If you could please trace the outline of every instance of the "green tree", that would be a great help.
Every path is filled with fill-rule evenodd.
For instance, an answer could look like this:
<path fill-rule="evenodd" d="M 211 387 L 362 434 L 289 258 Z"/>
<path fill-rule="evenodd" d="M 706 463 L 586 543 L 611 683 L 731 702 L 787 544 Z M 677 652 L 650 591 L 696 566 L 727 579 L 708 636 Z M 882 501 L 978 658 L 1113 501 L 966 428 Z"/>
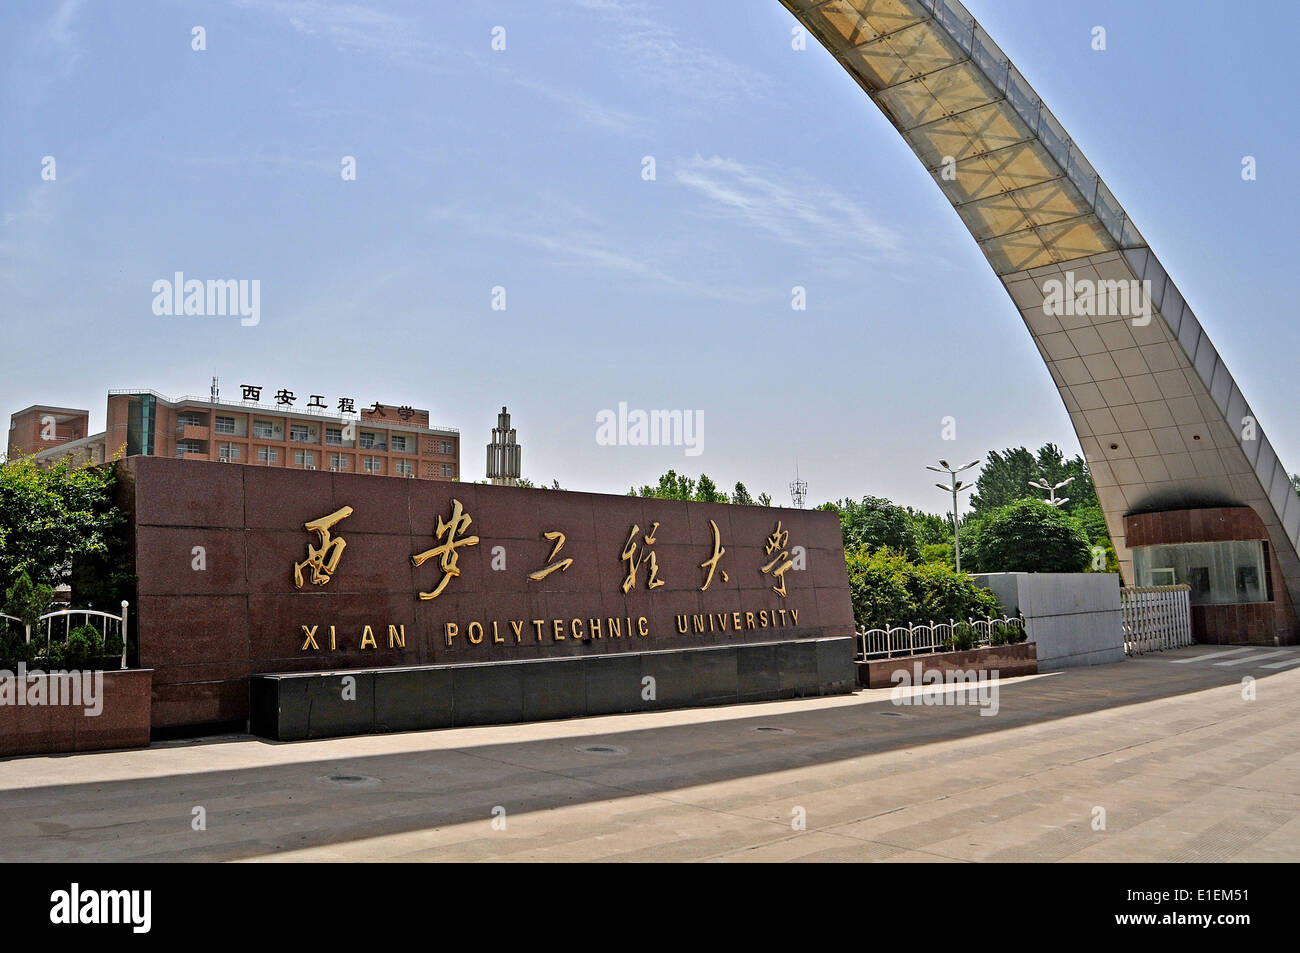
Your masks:
<path fill-rule="evenodd" d="M 1031 481 L 1041 477 L 1038 459 L 1024 447 L 1005 450 L 1001 453 L 991 450 L 976 482 L 976 489 L 970 500 L 972 511 L 978 514 L 997 509 L 1022 499 L 1031 498 L 1034 491 L 1027 485 Z"/>
<path fill-rule="evenodd" d="M 736 505 L 755 505 L 755 502 L 747 489 L 742 482 L 737 482 L 734 489 L 731 502 Z"/>
<path fill-rule="evenodd" d="M 113 534 L 120 532 L 125 520 L 112 501 L 114 478 L 112 466 L 74 468 L 65 460 L 42 468 L 27 456 L 0 463 L 0 589 L 7 590 L 22 573 L 27 573 L 34 583 L 55 585 L 64 580 L 77 562 L 108 554 Z"/>
<path fill-rule="evenodd" d="M 1110 572 L 1119 572 L 1118 560 L 1109 534 L 1104 515 L 1098 503 L 1080 507 L 1069 514 L 1075 524 L 1088 540 L 1095 553 L 1099 547 L 1104 556 L 1104 564 L 1098 565 L 1093 559 L 1089 565 L 1089 571 Z"/>
<path fill-rule="evenodd" d="M 54 598 L 54 590 L 50 585 L 42 583 L 33 583 L 27 572 L 23 571 L 17 577 L 13 583 L 5 592 L 4 611 L 35 629 L 41 615 L 47 612 Z"/>
<path fill-rule="evenodd" d="M 1071 483 L 1057 492 L 1058 497 L 1067 497 L 1069 501 L 1063 508 L 1067 512 L 1098 504 L 1095 487 L 1085 461 L 1079 456 L 1067 459 L 1057 445 L 1047 443 L 1035 455 L 1023 447 L 990 452 L 976 484 L 976 490 L 971 499 L 972 511 L 977 514 L 986 513 L 1022 499 L 1045 499 L 1045 491 L 1030 486 L 1030 481 L 1045 481 L 1052 486 L 1072 478 Z"/>
<path fill-rule="evenodd" d="M 908 507 L 906 511 L 911 521 L 918 544 L 923 547 L 944 544 L 948 545 L 950 550 L 953 533 L 951 514 L 943 515 L 931 514 Z"/>
<path fill-rule="evenodd" d="M 1091 543 L 1071 517 L 1042 501 L 1021 500 L 987 514 L 974 525 L 973 531 L 963 545 L 963 558 L 969 555 L 974 568 L 981 572 L 1079 572 L 1088 568 L 1091 557 Z"/>
<path fill-rule="evenodd" d="M 697 484 L 694 499 L 699 502 L 706 502 L 725 503 L 729 501 L 727 495 L 719 491 L 715 483 L 705 474 L 701 474 Z"/>
<path fill-rule="evenodd" d="M 920 550 L 911 517 L 907 511 L 885 499 L 867 496 L 859 502 L 845 499 L 835 503 L 827 503 L 818 508 L 839 513 L 845 550 L 864 546 L 870 552 L 886 548 L 899 552 L 914 561 L 920 558 Z"/>
<path fill-rule="evenodd" d="M 695 481 L 683 475 L 678 475 L 675 470 L 671 469 L 661 476 L 657 486 L 651 487 L 647 485 L 642 487 L 638 494 L 642 497 L 675 500 L 693 500 L 695 491 Z"/>
<path fill-rule="evenodd" d="M 1090 543 L 1106 545 L 1110 542 L 1109 534 L 1104 515 L 1098 503 L 1079 507 L 1069 514 L 1072 519 L 1083 533 Z"/>

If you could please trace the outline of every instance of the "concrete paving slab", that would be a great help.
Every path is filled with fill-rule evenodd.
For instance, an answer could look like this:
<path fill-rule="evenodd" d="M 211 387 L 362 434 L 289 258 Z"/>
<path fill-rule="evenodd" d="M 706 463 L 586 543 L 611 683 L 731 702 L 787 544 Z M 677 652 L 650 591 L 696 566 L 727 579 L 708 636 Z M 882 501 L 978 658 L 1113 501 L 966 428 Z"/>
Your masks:
<path fill-rule="evenodd" d="M 155 744 L 147 750 L 0 760 L 0 860 L 46 860 L 635 862 L 1046 861 L 1295 861 L 1300 858 L 1300 668 L 1267 669 L 1278 656 L 1265 650 L 1231 655 L 1243 665 L 1219 668 L 1213 647 L 1195 646 L 1118 663 L 998 682 L 994 716 L 973 705 L 926 704 L 923 693 L 895 699 L 890 690 L 862 691 L 853 696 L 278 744 L 240 735 Z M 192 829 L 194 808 L 205 810 L 206 830 Z M 492 825 L 503 808 L 505 829 Z"/>

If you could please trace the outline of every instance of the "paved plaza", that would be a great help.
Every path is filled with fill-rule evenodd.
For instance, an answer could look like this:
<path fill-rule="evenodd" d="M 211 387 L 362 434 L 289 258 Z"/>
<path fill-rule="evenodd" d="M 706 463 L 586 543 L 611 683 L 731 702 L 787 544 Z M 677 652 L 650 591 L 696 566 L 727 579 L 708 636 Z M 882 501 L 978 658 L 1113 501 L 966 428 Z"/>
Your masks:
<path fill-rule="evenodd" d="M 978 705 L 895 705 L 888 689 L 824 699 L 290 743 L 231 736 L 159 743 L 146 750 L 11 759 L 0 763 L 0 860 L 356 861 L 1300 861 L 1300 650 L 1224 648 L 1200 645 L 1109 665 L 1000 682 L 995 716 L 981 715 Z M 207 829 L 192 830 L 198 807 Z"/>

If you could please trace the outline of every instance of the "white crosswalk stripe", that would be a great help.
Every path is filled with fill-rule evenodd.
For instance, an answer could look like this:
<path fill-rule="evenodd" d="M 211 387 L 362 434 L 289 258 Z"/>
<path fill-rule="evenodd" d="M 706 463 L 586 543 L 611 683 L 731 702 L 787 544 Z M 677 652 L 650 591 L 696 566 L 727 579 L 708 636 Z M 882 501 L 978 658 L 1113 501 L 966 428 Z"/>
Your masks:
<path fill-rule="evenodd" d="M 1280 669 L 1300 664 L 1300 655 L 1289 660 L 1267 664 L 1263 668 L 1272 670 L 1275 669 Z"/>
<path fill-rule="evenodd" d="M 1202 662 L 1217 658 L 1221 658 L 1234 655 L 1238 655 L 1251 650 L 1247 649 L 1238 649 L 1234 650 L 1222 651 L 1198 655 L 1193 657 L 1171 660 L 1175 664 L 1185 664 Z"/>
<path fill-rule="evenodd" d="M 1217 667 L 1227 667 L 1252 663 L 1279 656 L 1289 654 L 1285 651 L 1277 651 L 1260 654 L 1252 654 L 1244 658 L 1236 659 L 1229 661 L 1215 663 Z"/>

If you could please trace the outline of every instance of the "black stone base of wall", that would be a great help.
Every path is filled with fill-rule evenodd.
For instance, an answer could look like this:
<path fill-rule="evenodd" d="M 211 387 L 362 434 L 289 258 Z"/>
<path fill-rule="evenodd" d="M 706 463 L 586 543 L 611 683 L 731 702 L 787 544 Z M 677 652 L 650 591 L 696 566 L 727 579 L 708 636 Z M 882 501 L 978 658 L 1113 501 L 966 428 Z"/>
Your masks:
<path fill-rule="evenodd" d="M 362 734 L 517 722 L 850 693 L 855 689 L 854 639 L 845 637 L 557 659 L 326 672 L 260 675 L 250 678 L 250 731 L 262 737 L 283 741 Z M 344 700 L 344 677 L 355 677 L 355 699 Z"/>

